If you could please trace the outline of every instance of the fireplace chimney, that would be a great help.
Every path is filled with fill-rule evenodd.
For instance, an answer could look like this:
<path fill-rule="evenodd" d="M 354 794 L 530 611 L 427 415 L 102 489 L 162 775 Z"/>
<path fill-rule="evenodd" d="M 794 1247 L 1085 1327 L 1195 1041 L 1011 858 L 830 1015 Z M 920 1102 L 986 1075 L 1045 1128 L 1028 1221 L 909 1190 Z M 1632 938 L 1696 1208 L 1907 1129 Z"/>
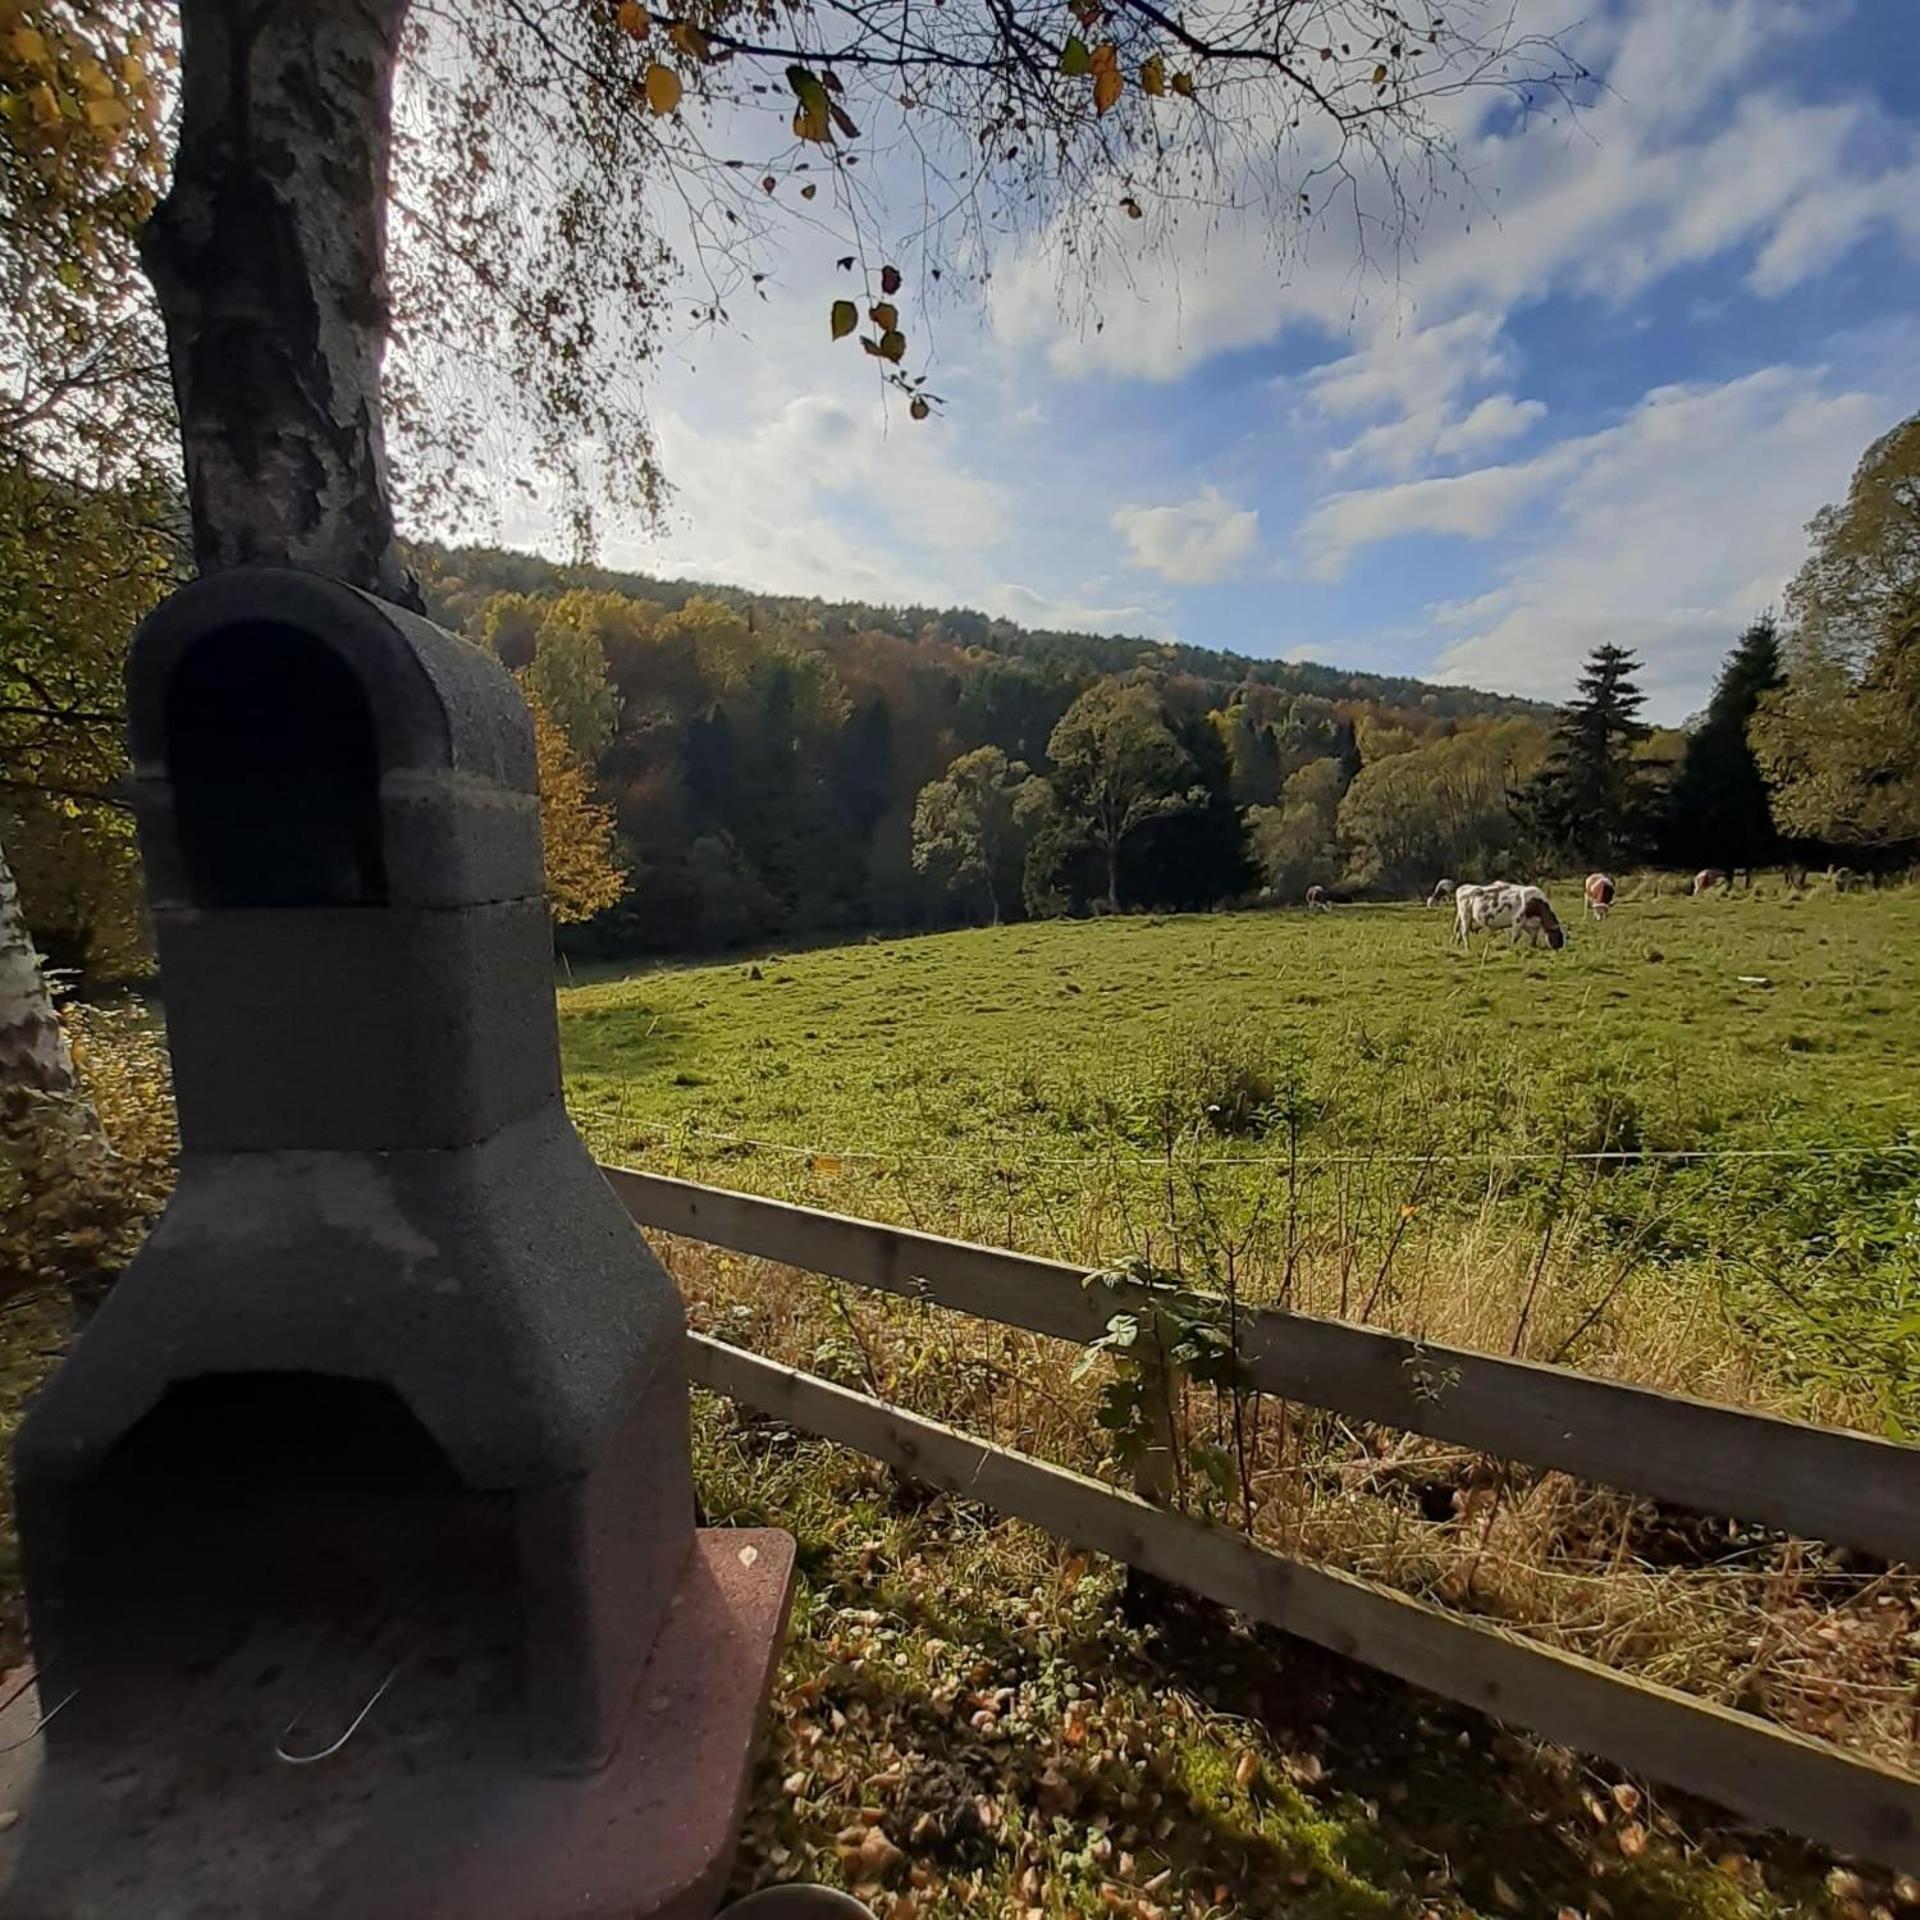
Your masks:
<path fill-rule="evenodd" d="M 694 1534 L 682 1313 L 675 1291 L 593 1164 L 562 1108 L 534 754 L 525 706 L 492 657 L 423 620 L 318 576 L 249 567 L 213 576 L 174 595 L 141 628 L 128 669 L 134 788 L 161 969 L 183 1154 L 168 1210 L 26 1422 L 16 1446 L 16 1483 L 42 1726 L 4 1763 L 31 1771 L 4 1914 L 557 1915 L 709 1914 L 718 1899 L 785 1609 L 792 1543 L 779 1533 Z"/>

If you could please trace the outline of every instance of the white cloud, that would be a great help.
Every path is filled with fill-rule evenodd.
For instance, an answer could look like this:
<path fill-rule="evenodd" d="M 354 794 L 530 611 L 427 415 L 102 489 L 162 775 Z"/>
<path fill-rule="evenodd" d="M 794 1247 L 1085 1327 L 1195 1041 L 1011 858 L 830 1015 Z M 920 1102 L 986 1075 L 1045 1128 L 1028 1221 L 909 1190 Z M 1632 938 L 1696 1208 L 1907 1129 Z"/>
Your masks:
<path fill-rule="evenodd" d="M 1447 322 L 1419 329 L 1382 326 L 1356 352 L 1318 367 L 1306 379 L 1311 398 L 1321 414 L 1338 417 L 1376 414 L 1391 408 L 1409 412 L 1450 401 L 1467 385 L 1484 383 L 1509 371 L 1511 354 L 1501 337 L 1502 319 L 1497 312 L 1469 311 Z"/>
<path fill-rule="evenodd" d="M 1690 711 L 1742 623 L 1776 599 L 1804 551 L 1803 524 L 1823 502 L 1841 495 L 1861 447 L 1890 421 L 1887 403 L 1856 391 L 1834 390 L 1822 370 L 1778 366 L 1716 386 L 1672 387 L 1652 391 L 1621 424 L 1555 451 L 1563 486 L 1552 502 L 1552 522 L 1532 548 L 1506 566 L 1499 587 L 1463 605 L 1431 610 L 1436 621 L 1465 631 L 1439 659 L 1439 677 L 1555 698 L 1564 696 L 1584 655 L 1602 639 L 1639 650 L 1655 706 L 1669 720 Z"/>
<path fill-rule="evenodd" d="M 1461 414 L 1444 405 L 1417 409 L 1392 422 L 1369 428 L 1352 442 L 1329 450 L 1326 463 L 1337 472 L 1354 466 L 1406 475 L 1433 463 L 1484 454 L 1527 433 L 1548 411 L 1537 399 L 1520 400 L 1505 392 L 1488 396 Z"/>
<path fill-rule="evenodd" d="M 1102 325 L 1067 328 L 1061 318 L 1062 270 L 1072 263 L 1057 232 L 1020 247 L 996 270 L 990 310 L 1003 341 L 1045 349 L 1057 375 L 1174 379 L 1214 354 L 1272 340 L 1294 325 L 1343 333 L 1357 320 L 1377 337 L 1417 311 L 1429 336 L 1471 315 L 1498 326 L 1512 306 L 1568 289 L 1620 302 L 1667 272 L 1752 247 L 1756 291 L 1780 293 L 1874 230 L 1920 253 L 1920 199 L 1913 138 L 1862 95 L 1815 103 L 1741 84 L 1763 54 L 1831 27 L 1829 10 L 1785 0 L 1641 0 L 1572 29 L 1565 43 L 1609 84 L 1575 119 L 1542 115 L 1515 129 L 1485 94 L 1467 92 L 1437 109 L 1455 138 L 1462 177 L 1440 182 L 1406 248 L 1394 251 L 1398 208 L 1384 181 L 1363 176 L 1317 230 L 1292 235 L 1251 171 L 1274 165 L 1266 152 L 1237 186 L 1237 208 L 1214 222 L 1181 224 L 1135 256 L 1114 248 L 1095 270 L 1090 306 Z M 1521 0 L 1518 28 L 1560 29 L 1566 12 L 1545 0 Z M 1373 245 L 1373 261 L 1355 269 L 1356 213 Z M 1325 156 L 1302 152 L 1301 172 Z"/>
<path fill-rule="evenodd" d="M 1408 534 L 1427 533 L 1486 540 L 1504 529 L 1519 509 L 1540 494 L 1566 464 L 1567 452 L 1556 450 L 1533 461 L 1478 469 L 1467 473 L 1335 494 L 1320 503 L 1301 525 L 1300 540 L 1313 579 L 1339 580 L 1357 549 Z"/>
<path fill-rule="evenodd" d="M 1172 642 L 1179 636 L 1166 610 L 1139 603 L 1105 603 L 1087 598 L 1067 598 L 1038 592 L 1021 584 L 1009 582 L 996 585 L 977 598 L 984 611 L 1021 624 L 1045 630 L 1128 634 Z"/>
<path fill-rule="evenodd" d="M 1126 540 L 1133 564 L 1178 585 L 1198 585 L 1221 581 L 1239 569 L 1253 553 L 1258 543 L 1258 514 L 1255 510 L 1237 508 L 1215 488 L 1209 486 L 1196 498 L 1182 505 L 1156 506 L 1122 505 L 1113 512 L 1110 523 Z"/>

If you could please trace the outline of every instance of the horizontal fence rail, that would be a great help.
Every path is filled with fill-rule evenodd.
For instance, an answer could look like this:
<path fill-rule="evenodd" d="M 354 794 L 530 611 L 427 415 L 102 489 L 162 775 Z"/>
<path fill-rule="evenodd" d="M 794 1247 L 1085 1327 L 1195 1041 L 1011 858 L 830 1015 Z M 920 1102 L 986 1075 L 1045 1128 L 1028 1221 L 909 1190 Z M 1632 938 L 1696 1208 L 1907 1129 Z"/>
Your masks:
<path fill-rule="evenodd" d="M 1751 1821 L 1791 1830 L 1840 1852 L 1907 1870 L 1920 1869 L 1920 1778 L 1881 1767 L 1762 1721 L 1525 1640 L 1349 1575 L 1300 1562 L 1098 1482 L 694 1333 L 689 1336 L 689 1371 L 695 1382 L 795 1428 L 848 1446 L 920 1480 L 1038 1526 L 1057 1537 L 1127 1563 L 1225 1606 L 1553 1740 L 1708 1797 Z"/>
<path fill-rule="evenodd" d="M 1746 1520 L 1896 1561 L 1920 1564 L 1920 1448 L 1588 1376 L 1562 1368 L 1491 1356 L 1286 1310 L 1242 1306 L 1237 1313 L 1239 1368 L 1243 1386 L 1719 1516 Z M 1081 1345 L 1100 1339 L 1112 1315 L 1150 1305 L 1148 1290 L 1122 1283 L 1087 1284 L 1084 1271 L 1065 1264 L 624 1168 L 606 1167 L 606 1176 L 638 1224 Z"/>

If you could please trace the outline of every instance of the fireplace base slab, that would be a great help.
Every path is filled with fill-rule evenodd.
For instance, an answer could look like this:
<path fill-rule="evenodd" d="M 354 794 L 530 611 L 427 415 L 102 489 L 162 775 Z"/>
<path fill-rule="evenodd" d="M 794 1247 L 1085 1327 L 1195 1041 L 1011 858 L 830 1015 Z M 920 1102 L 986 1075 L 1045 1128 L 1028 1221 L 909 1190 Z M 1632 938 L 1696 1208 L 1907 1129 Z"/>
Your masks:
<path fill-rule="evenodd" d="M 255 1920 L 262 1912 L 308 1920 L 708 1920 L 724 1894 L 785 1626 L 795 1557 L 792 1537 L 773 1530 L 701 1529 L 653 1647 L 615 1757 L 600 1771 L 574 1776 L 532 1773 L 495 1743 L 461 1743 L 432 1703 L 433 1677 L 398 1666 L 356 1733 L 330 1758 L 289 1766 L 272 1753 L 284 1721 L 285 1685 L 217 1671 L 193 1695 L 198 1707 L 148 1744 L 101 1750 L 80 1694 L 63 1703 L 56 1672 L 0 1713 L 0 1855 L 0 1920 Z M 352 1714 L 333 1711 L 287 1747 L 317 1751 Z"/>

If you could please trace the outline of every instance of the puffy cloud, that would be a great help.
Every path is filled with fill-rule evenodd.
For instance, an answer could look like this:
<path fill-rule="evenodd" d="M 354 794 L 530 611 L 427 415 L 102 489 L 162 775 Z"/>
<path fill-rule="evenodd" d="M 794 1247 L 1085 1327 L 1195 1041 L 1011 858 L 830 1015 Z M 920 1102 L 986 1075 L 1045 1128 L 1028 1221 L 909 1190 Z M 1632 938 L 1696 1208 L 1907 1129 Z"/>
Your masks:
<path fill-rule="evenodd" d="M 984 611 L 1037 629 L 1128 634 L 1168 641 L 1178 639 L 1176 627 L 1164 609 L 1144 604 L 1085 598 L 1067 598 L 1039 592 L 1018 583 L 1008 582 L 993 586 L 977 597 Z M 1096 589 L 1101 582 L 1087 583 Z"/>
<path fill-rule="evenodd" d="M 1323 580 L 1339 580 L 1355 550 L 1407 534 L 1428 533 L 1486 540 L 1504 529 L 1519 509 L 1542 492 L 1570 457 L 1564 449 L 1530 462 L 1483 468 L 1462 474 L 1334 494 L 1314 509 L 1299 530 L 1311 577 Z"/>
<path fill-rule="evenodd" d="M 1194 499 L 1181 505 L 1155 506 L 1121 505 L 1112 515 L 1112 526 L 1126 540 L 1133 564 L 1178 585 L 1198 585 L 1221 581 L 1239 569 L 1252 555 L 1258 543 L 1258 512 L 1237 508 L 1215 488 L 1209 487 Z"/>
<path fill-rule="evenodd" d="M 1920 252 L 1913 137 L 1864 96 L 1813 102 L 1742 84 L 1763 57 L 1827 24 L 1823 10 L 1787 0 L 1640 0 L 1573 29 L 1566 45 L 1608 84 L 1575 118 L 1542 114 L 1517 123 L 1486 93 L 1466 92 L 1436 110 L 1455 141 L 1460 177 L 1440 182 L 1403 244 L 1401 207 L 1385 180 L 1362 176 L 1322 226 L 1291 234 L 1249 170 L 1233 213 L 1176 227 L 1141 257 L 1114 248 L 1096 267 L 1088 306 L 1101 326 L 1062 324 L 1062 280 L 1071 263 L 1056 232 L 1023 243 L 995 272 L 991 313 L 1003 341 L 1046 350 L 1055 373 L 1173 380 L 1214 354 L 1267 342 L 1298 325 L 1342 333 L 1358 320 L 1377 338 L 1417 309 L 1431 335 L 1471 314 L 1475 330 L 1521 303 L 1568 289 L 1620 301 L 1666 273 L 1746 246 L 1756 250 L 1755 289 L 1778 294 L 1876 229 Z M 1516 26 L 1551 31 L 1564 21 L 1544 0 L 1521 0 Z M 1301 174 L 1326 156 L 1307 149 L 1299 155 Z M 1355 265 L 1359 240 L 1371 241 L 1374 256 Z"/>
<path fill-rule="evenodd" d="M 1307 376 L 1306 384 L 1314 406 L 1327 416 L 1372 415 L 1393 407 L 1405 413 L 1452 400 L 1463 388 L 1498 377 L 1510 368 L 1510 354 L 1501 337 L 1502 316 L 1494 311 L 1467 311 L 1450 321 L 1419 329 L 1382 326 L 1355 353 L 1323 364 Z"/>
<path fill-rule="evenodd" d="M 1562 486 L 1549 502 L 1551 519 L 1539 540 L 1503 569 L 1499 586 L 1465 604 L 1429 610 L 1438 622 L 1463 631 L 1439 659 L 1440 677 L 1554 698 L 1565 696 L 1583 656 L 1602 639 L 1624 644 L 1643 654 L 1646 684 L 1662 717 L 1675 720 L 1694 707 L 1742 624 L 1777 599 L 1804 550 L 1803 524 L 1823 502 L 1841 496 L 1862 447 L 1891 421 L 1887 403 L 1860 392 L 1833 389 L 1820 369 L 1775 366 L 1723 385 L 1658 388 L 1619 425 L 1555 451 Z"/>

